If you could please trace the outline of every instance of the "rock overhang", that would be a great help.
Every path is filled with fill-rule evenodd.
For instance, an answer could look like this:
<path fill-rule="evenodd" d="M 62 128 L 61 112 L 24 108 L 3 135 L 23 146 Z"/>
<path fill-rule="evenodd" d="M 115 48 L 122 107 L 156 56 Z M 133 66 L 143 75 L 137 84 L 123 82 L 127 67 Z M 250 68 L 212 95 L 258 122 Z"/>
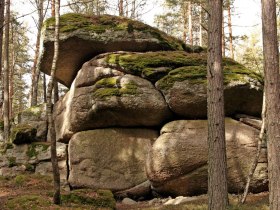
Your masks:
<path fill-rule="evenodd" d="M 109 15 L 95 16 L 90 16 L 74 13 L 70 13 L 61 16 L 60 22 L 60 45 L 59 56 L 57 66 L 57 72 L 55 76 L 58 81 L 68 87 L 70 86 L 82 64 L 96 55 L 107 52 L 122 51 L 132 51 L 141 52 L 165 50 L 174 50 L 199 51 L 204 50 L 199 47 L 191 48 L 185 45 L 182 41 L 170 36 L 159 30 L 143 23 L 122 17 L 118 17 Z M 44 24 L 42 32 L 41 51 L 39 59 L 39 69 L 46 74 L 50 74 L 51 65 L 53 56 L 54 28 L 54 18 L 49 18 Z"/>

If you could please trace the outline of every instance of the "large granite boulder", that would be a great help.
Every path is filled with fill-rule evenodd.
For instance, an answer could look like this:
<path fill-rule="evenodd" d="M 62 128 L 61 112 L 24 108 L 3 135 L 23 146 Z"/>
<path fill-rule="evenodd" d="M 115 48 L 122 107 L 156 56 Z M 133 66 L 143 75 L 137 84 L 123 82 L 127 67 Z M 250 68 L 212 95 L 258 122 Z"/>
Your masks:
<path fill-rule="evenodd" d="M 159 52 L 137 53 L 117 53 L 105 55 L 106 59 L 103 59 L 103 65 L 113 67 L 127 73 L 140 76 L 154 83 L 157 88 L 162 92 L 171 110 L 176 114 L 182 117 L 190 119 L 206 118 L 207 114 L 207 88 L 206 84 L 207 66 L 207 53 L 191 53 L 176 51 L 174 52 Z M 241 113 L 256 116 L 260 116 L 262 104 L 262 80 L 261 76 L 254 72 L 247 69 L 240 64 L 230 59 L 223 59 L 224 73 L 225 112 L 228 117 L 236 113 Z"/>
<path fill-rule="evenodd" d="M 127 190 L 135 187 L 147 181 L 147 178 L 145 170 L 145 161 L 147 157 L 147 154 L 151 147 L 152 142 L 158 137 L 157 131 L 148 129 L 131 129 L 109 128 L 107 129 L 100 129 L 76 133 L 71 139 L 69 143 L 69 159 L 70 171 L 69 182 L 73 188 L 109 189 L 115 192 Z M 137 189 L 135 193 L 139 192 Z"/>
<path fill-rule="evenodd" d="M 158 193 L 177 196 L 178 195 L 195 195 L 207 192 L 207 120 L 193 120 L 183 121 L 174 121 L 167 124 L 162 128 L 160 137 L 155 142 L 149 154 L 146 164 L 146 169 L 149 180 L 151 181 L 152 187 Z M 234 193 L 241 192 L 245 185 L 247 176 L 256 153 L 259 131 L 247 125 L 231 119 L 226 119 L 226 143 L 228 171 L 228 189 L 230 193 Z M 266 150 L 267 149 L 263 148 L 261 157 L 250 185 L 250 191 L 255 192 L 261 192 L 268 189 L 267 167 Z"/>
<path fill-rule="evenodd" d="M 79 72 L 69 91 L 64 98 L 55 105 L 56 136 L 58 140 L 65 142 L 69 141 L 70 137 L 76 132 L 98 128 L 117 126 L 128 127 L 139 127 L 158 126 L 170 118 L 171 113 L 161 93 L 154 87 L 152 83 L 142 78 L 128 74 L 123 73 L 115 69 L 102 67 L 93 59 L 92 61 L 85 63 Z"/>
<path fill-rule="evenodd" d="M 97 16 L 90 16 L 79 14 L 70 13 L 61 16 L 60 21 L 60 55 L 58 60 L 56 77 L 59 82 L 69 87 L 74 79 L 78 71 L 84 62 L 101 53 L 119 51 L 136 51 L 141 52 L 163 50 L 191 50 L 185 46 L 183 42 L 175 38 L 171 37 L 157 29 L 140 22 L 121 17 L 107 15 Z M 42 46 L 39 62 L 40 70 L 48 74 L 50 73 L 51 66 L 53 55 L 54 27 L 54 18 L 50 18 L 45 22 L 43 31 Z"/>

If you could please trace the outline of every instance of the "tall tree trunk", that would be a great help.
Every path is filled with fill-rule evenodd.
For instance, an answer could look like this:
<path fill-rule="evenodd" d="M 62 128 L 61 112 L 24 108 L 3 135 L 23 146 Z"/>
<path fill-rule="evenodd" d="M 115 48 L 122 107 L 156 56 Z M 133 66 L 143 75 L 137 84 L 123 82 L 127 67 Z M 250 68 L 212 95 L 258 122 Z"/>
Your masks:
<path fill-rule="evenodd" d="M 199 45 L 202 46 L 203 46 L 203 29 L 202 25 L 203 23 L 202 19 L 203 13 L 202 4 L 200 0 L 200 5 L 199 10 L 200 8 L 199 15 Z"/>
<path fill-rule="evenodd" d="M 250 183 L 252 179 L 256 168 L 258 164 L 260 153 L 261 155 L 261 151 L 262 145 L 265 139 L 266 121 L 266 105 L 265 100 L 266 96 L 264 91 L 263 96 L 262 113 L 262 121 L 261 130 L 259 136 L 258 145 L 255 158 L 253 161 L 251 168 L 248 175 L 246 184 L 244 190 L 243 197 L 242 195 L 241 203 L 244 204 L 245 202 L 249 191 Z"/>
<path fill-rule="evenodd" d="M 10 0 L 6 0 L 6 6 L 5 25 L 5 34 L 4 53 L 4 73 L 3 77 L 4 91 L 4 101 L 3 108 L 4 128 L 4 139 L 7 144 L 9 140 L 10 126 L 9 109 L 10 111 L 9 104 L 9 98 L 10 100 L 9 93 L 9 40 L 10 12 Z"/>
<path fill-rule="evenodd" d="M 268 163 L 269 185 L 269 202 L 270 210 L 280 210 L 280 181 L 279 177 L 280 171 L 280 105 L 280 86 L 279 63 L 279 57 L 277 35 L 276 7 L 275 0 L 262 0 L 262 18 L 263 40 L 264 67 L 265 79 L 266 107 L 267 105 L 266 117 L 267 121 L 267 134 L 268 156 Z"/>
<path fill-rule="evenodd" d="M 225 32 L 224 27 L 225 29 L 224 24 L 224 16 L 222 16 L 222 57 L 225 57 L 225 44 L 226 46 L 225 41 Z"/>
<path fill-rule="evenodd" d="M 234 59 L 234 55 L 233 42 L 233 36 L 232 27 L 231 12 L 231 2 L 232 1 L 228 0 L 228 6 L 227 10 L 228 14 L 228 20 L 229 36 L 229 46 L 230 56 L 233 60 Z"/>
<path fill-rule="evenodd" d="M 54 99 L 54 103 L 55 103 L 59 100 L 59 96 L 58 83 L 55 78 L 54 81 L 54 89 L 53 93 L 54 97 L 53 95 Z"/>
<path fill-rule="evenodd" d="M 58 83 L 55 78 L 53 81 L 53 89 L 54 89 L 53 93 L 54 103 L 55 103 L 59 100 L 59 96 L 58 91 L 59 93 L 58 88 Z M 52 0 L 52 14 L 51 12 L 52 17 L 55 17 L 55 0 Z"/>
<path fill-rule="evenodd" d="M 14 44 L 15 42 L 14 33 L 14 29 L 12 24 L 9 25 L 11 26 L 10 28 L 11 38 L 9 44 L 9 61 L 10 59 L 9 65 L 10 63 L 9 70 L 9 118 L 12 119 L 13 113 L 13 107 L 14 89 L 14 83 L 13 78 L 15 67 L 15 60 L 16 60 Z"/>
<path fill-rule="evenodd" d="M 0 96 L 0 118 L 2 121 L 3 117 L 3 111 L 4 93 L 4 87 L 2 75 L 3 72 L 2 71 L 3 51 L 2 53 L 3 45 L 3 40 L 4 22 L 4 16 L 5 4 L 5 0 L 0 0 L 0 80 L 2 80 L 0 88 L 1 93 Z"/>
<path fill-rule="evenodd" d="M 5 0 L 0 0 L 0 80 L 2 77 L 2 51 L 3 41 L 3 37 L 4 21 L 4 12 L 5 4 Z"/>
<path fill-rule="evenodd" d="M 185 44 L 187 39 L 187 35 L 188 29 L 187 31 L 188 27 L 187 25 L 188 21 L 188 16 L 187 12 L 188 10 L 186 2 L 183 2 L 182 10 L 183 16 L 183 41 Z"/>
<path fill-rule="evenodd" d="M 56 137 L 54 121 L 52 113 L 53 113 L 52 108 L 53 110 L 52 101 L 52 94 L 54 83 L 54 79 L 56 71 L 57 66 L 57 62 L 59 54 L 59 19 L 60 2 L 59 0 L 55 0 L 55 30 L 54 51 L 54 55 L 52 63 L 51 72 L 51 76 L 48 87 L 47 98 L 47 107 L 48 127 L 49 131 L 48 134 L 50 135 L 51 143 L 51 157 L 53 173 L 54 183 L 54 190 L 55 190 L 53 198 L 53 202 L 56 204 L 60 204 L 61 200 L 60 199 L 60 176 L 57 157 L 56 146 Z"/>
<path fill-rule="evenodd" d="M 38 92 L 39 74 L 39 70 L 37 67 L 39 52 L 41 35 L 41 31 L 43 24 L 44 17 L 43 6 L 43 1 L 45 0 L 39 0 L 38 9 L 38 28 L 36 40 L 35 55 L 32 71 L 32 77 L 31 102 L 31 106 L 36 106 L 38 102 Z"/>
<path fill-rule="evenodd" d="M 189 21 L 189 43 L 192 47 L 193 45 L 193 28 L 192 13 L 192 4 L 191 0 L 188 4 L 189 19 L 188 17 Z"/>
<path fill-rule="evenodd" d="M 124 4 L 123 0 L 119 0 L 118 8 L 119 10 L 119 16 L 124 16 L 124 6 L 123 2 Z M 128 5 L 127 4 L 127 6 L 128 6 Z"/>
<path fill-rule="evenodd" d="M 55 0 L 51 0 L 51 16 L 54 17 L 55 17 Z"/>
<path fill-rule="evenodd" d="M 213 210 L 225 210 L 228 205 L 227 180 L 227 169 L 226 154 L 225 133 L 224 108 L 224 88 L 223 83 L 222 60 L 222 0 L 209 0 L 209 14 L 208 37 L 208 49 L 207 72 L 208 83 L 207 88 L 208 118 L 208 197 L 209 195 L 208 209 Z"/>
<path fill-rule="evenodd" d="M 47 91 L 46 80 L 46 76 L 43 72 L 43 102 L 46 103 L 47 103 Z"/>

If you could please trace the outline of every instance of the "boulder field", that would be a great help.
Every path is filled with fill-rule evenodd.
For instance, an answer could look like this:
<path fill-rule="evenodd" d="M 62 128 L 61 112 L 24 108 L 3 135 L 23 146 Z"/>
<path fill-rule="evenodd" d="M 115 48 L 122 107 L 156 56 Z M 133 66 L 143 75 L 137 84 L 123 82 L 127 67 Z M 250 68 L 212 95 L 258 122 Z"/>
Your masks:
<path fill-rule="evenodd" d="M 158 30 L 142 23 L 124 18 L 105 15 L 100 17 L 75 14 L 67 14 L 61 17 L 61 46 L 56 79 L 71 89 L 54 106 L 55 127 L 57 140 L 64 152 L 60 161 L 64 164 L 62 178 L 73 188 L 109 189 L 118 197 L 142 198 L 157 194 L 168 196 L 189 196 L 202 194 L 207 192 L 207 72 L 207 54 L 202 47 L 190 47 Z M 228 172 L 229 193 L 237 193 L 242 191 L 257 148 L 262 102 L 262 77 L 233 60 L 224 57 L 223 62 L 226 123 L 226 141 Z M 21 129 L 21 120 L 14 125 L 13 148 L 21 148 L 29 156 L 27 143 L 33 142 L 32 145 L 43 144 L 38 142 L 46 139 L 46 126 L 42 121 L 44 114 L 36 114 L 39 123 L 35 123 L 31 113 L 25 122 L 29 129 Z M 38 158 L 43 151 L 33 149 L 36 153 L 18 163 L 18 156 L 7 150 L 2 166 L 6 168 L 18 167 L 22 164 L 31 164 L 38 173 L 50 173 L 46 161 L 41 162 Z M 42 72 L 49 73 L 52 56 L 53 30 L 53 18 L 45 22 L 43 48 L 40 57 L 40 67 Z M 250 186 L 250 192 L 262 192 L 268 189 L 266 148 L 263 144 L 259 163 Z M 9 157 L 14 157 L 14 166 L 9 165 Z"/>

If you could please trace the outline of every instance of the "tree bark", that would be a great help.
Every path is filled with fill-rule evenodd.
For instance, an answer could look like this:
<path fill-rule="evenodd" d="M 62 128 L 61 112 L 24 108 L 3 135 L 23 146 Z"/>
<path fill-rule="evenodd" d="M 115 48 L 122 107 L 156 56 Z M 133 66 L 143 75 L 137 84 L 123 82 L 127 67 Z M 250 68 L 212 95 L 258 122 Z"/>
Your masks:
<path fill-rule="evenodd" d="M 47 107 L 48 127 L 49 131 L 48 134 L 50 135 L 51 143 L 51 157 L 53 173 L 54 183 L 54 191 L 53 202 L 56 204 L 60 204 L 61 200 L 60 199 L 60 176 L 57 157 L 56 146 L 56 137 L 54 121 L 52 113 L 53 113 L 52 108 L 53 110 L 52 101 L 52 93 L 54 85 L 54 79 L 56 71 L 57 66 L 57 62 L 59 54 L 59 19 L 60 2 L 59 0 L 55 0 L 55 30 L 54 51 L 54 55 L 52 63 L 51 71 L 51 75 L 48 87 L 47 98 Z"/>
<path fill-rule="evenodd" d="M 193 28 L 192 13 L 192 4 L 191 0 L 188 4 L 189 19 L 188 17 L 189 21 L 189 43 L 192 47 L 193 45 Z"/>
<path fill-rule="evenodd" d="M 4 70 L 3 74 L 4 94 L 3 114 L 4 122 L 4 139 L 7 144 L 9 142 L 10 126 L 10 120 L 9 115 L 10 111 L 9 104 L 10 97 L 9 96 L 9 40 L 10 12 L 10 0 L 6 0 L 6 6 L 5 25 L 5 34 L 4 53 Z"/>
<path fill-rule="evenodd" d="M 54 105 L 59 99 L 59 92 L 58 87 L 58 83 L 54 78 L 54 89 L 53 93 L 54 97 L 53 95 L 54 99 Z"/>
<path fill-rule="evenodd" d="M 124 7 L 123 0 L 119 0 L 118 9 L 119 7 L 119 16 L 124 16 Z"/>
<path fill-rule="evenodd" d="M 0 66 L 2 66 L 2 51 L 3 41 L 3 37 L 4 21 L 4 14 L 5 4 L 5 0 L 0 0 L 0 47 L 1 45 L 0 50 Z M 2 77 L 2 68 L 0 68 L 0 80 Z"/>
<path fill-rule="evenodd" d="M 267 134 L 268 158 L 269 189 L 269 205 L 271 210 L 276 210 L 280 209 L 280 181 L 279 177 L 280 171 L 280 105 L 280 86 L 279 63 L 279 57 L 277 35 L 276 5 L 275 0 L 262 0 L 262 19 L 263 41 L 264 66 L 265 80 L 266 105 L 267 111 L 266 111 Z"/>
<path fill-rule="evenodd" d="M 234 55 L 233 42 L 233 36 L 232 27 L 231 12 L 231 2 L 232 1 L 228 0 L 228 6 L 227 10 L 228 14 L 228 21 L 229 37 L 229 46 L 230 56 L 233 60 L 234 59 Z"/>
<path fill-rule="evenodd" d="M 181 3 L 183 4 L 182 7 L 183 23 L 183 35 L 182 39 L 183 37 L 183 41 L 185 44 L 187 40 L 188 24 L 187 26 L 188 21 L 188 17 L 187 12 L 188 10 L 186 2 Z"/>
<path fill-rule="evenodd" d="M 55 17 L 55 0 L 51 0 L 51 16 L 54 17 Z"/>
<path fill-rule="evenodd" d="M 38 21 L 37 30 L 38 28 L 36 40 L 35 55 L 32 71 L 32 80 L 31 99 L 31 106 L 36 106 L 38 102 L 38 92 L 39 74 L 39 70 L 37 67 L 39 52 L 41 35 L 41 31 L 43 24 L 44 17 L 43 6 L 43 1 L 45 0 L 39 0 L 39 4 L 37 6 L 36 4 L 38 11 Z"/>
<path fill-rule="evenodd" d="M 199 15 L 199 45 L 202 46 L 203 46 L 203 30 L 202 23 L 203 25 L 202 18 L 202 12 L 203 14 L 202 4 L 200 0 L 200 5 L 199 10 L 200 8 Z"/>
<path fill-rule="evenodd" d="M 222 0 L 209 0 L 209 5 L 208 46 L 207 75 L 208 82 L 207 87 L 208 120 L 208 194 L 209 198 L 208 203 L 208 209 L 213 210 L 225 210 L 228 205 L 227 182 L 227 170 L 226 155 L 225 132 L 224 109 L 224 92 L 222 66 Z"/>
<path fill-rule="evenodd" d="M 226 48 L 225 44 L 226 46 L 225 41 L 225 32 L 224 27 L 225 29 L 224 24 L 224 18 L 222 15 L 222 57 L 225 57 L 225 46 Z"/>
<path fill-rule="evenodd" d="M 249 190 L 251 179 L 252 179 L 256 168 L 258 164 L 259 157 L 261 152 L 262 145 L 264 141 L 265 135 L 265 130 L 266 112 L 265 93 L 264 91 L 263 98 L 262 117 L 262 121 L 261 130 L 259 136 L 258 145 L 256 155 L 251 167 L 250 171 L 248 175 L 247 180 L 244 191 L 241 201 L 242 204 L 244 204 L 246 200 Z"/>

